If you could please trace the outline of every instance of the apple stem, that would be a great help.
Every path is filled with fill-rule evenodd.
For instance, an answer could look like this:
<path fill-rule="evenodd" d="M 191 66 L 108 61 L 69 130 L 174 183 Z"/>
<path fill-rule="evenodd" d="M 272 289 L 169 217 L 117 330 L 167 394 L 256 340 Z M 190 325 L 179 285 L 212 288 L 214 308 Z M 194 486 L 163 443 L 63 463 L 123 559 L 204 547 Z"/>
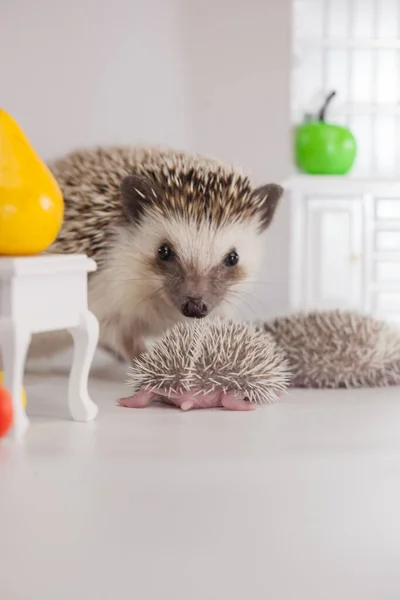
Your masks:
<path fill-rule="evenodd" d="M 336 95 L 336 91 L 332 91 L 327 97 L 318 114 L 318 120 L 324 122 L 325 120 L 326 111 L 328 107 L 328 106 L 332 100 Z"/>

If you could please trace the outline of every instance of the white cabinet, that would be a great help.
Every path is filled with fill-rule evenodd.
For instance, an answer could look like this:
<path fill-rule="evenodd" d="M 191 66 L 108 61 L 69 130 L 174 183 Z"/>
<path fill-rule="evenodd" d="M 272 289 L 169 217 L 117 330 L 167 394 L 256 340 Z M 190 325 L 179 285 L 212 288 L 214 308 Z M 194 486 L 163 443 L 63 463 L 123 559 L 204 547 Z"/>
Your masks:
<path fill-rule="evenodd" d="M 344 308 L 358 307 L 362 299 L 362 270 L 361 265 L 362 243 L 362 210 L 361 201 L 354 199 L 343 199 L 323 198 L 311 196 L 305 199 L 306 205 L 306 215 L 305 260 L 307 277 L 304 288 L 306 306 L 330 309 L 340 306 Z"/>
<path fill-rule="evenodd" d="M 357 181 L 342 178 L 297 176 L 285 183 L 291 203 L 291 264 L 290 293 L 292 310 L 353 309 L 368 312 L 391 321 L 400 322 L 400 183 Z"/>

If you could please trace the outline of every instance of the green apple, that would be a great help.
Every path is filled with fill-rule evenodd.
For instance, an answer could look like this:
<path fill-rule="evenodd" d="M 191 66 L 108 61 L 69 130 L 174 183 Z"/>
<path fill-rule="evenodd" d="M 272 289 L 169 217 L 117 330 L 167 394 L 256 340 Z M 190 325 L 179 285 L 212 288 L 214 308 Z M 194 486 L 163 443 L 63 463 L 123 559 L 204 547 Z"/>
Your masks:
<path fill-rule="evenodd" d="M 331 93 L 326 100 L 317 118 L 307 121 L 296 128 L 295 135 L 295 160 L 299 169 L 309 174 L 332 175 L 342 175 L 348 173 L 352 167 L 356 158 L 357 148 L 356 141 L 352 133 L 347 127 L 325 122 L 325 112 L 328 104 L 336 93 Z"/>

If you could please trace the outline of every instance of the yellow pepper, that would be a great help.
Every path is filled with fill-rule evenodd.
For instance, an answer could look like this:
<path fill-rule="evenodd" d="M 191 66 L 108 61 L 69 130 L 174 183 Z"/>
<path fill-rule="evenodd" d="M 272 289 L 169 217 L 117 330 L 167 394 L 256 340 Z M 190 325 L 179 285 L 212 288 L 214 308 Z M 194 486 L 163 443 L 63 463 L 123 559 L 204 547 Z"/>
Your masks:
<path fill-rule="evenodd" d="M 51 172 L 38 155 L 15 120 L 5 111 L 0 108 L 0 255 L 30 255 L 40 253 L 50 246 L 56 238 L 62 225 L 64 210 L 64 204 L 62 194 L 57 182 Z"/>

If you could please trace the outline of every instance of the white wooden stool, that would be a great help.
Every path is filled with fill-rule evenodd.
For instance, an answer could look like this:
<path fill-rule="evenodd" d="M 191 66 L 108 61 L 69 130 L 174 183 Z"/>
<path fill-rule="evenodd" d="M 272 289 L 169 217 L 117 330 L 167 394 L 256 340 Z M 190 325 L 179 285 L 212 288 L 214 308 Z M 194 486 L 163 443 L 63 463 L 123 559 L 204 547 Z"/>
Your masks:
<path fill-rule="evenodd" d="M 3 360 L 4 385 L 12 395 L 14 414 L 13 426 L 10 436 L 19 437 L 23 435 L 29 424 L 21 399 L 25 361 L 32 334 L 47 331 L 67 329 L 73 335 L 75 350 L 69 379 L 68 398 L 69 409 L 73 420 L 86 421 L 94 419 L 98 409 L 89 396 L 87 387 L 89 372 L 98 341 L 99 327 L 97 319 L 88 309 L 87 290 L 87 273 L 96 270 L 96 263 L 84 255 L 42 255 L 30 257 L 0 257 L 0 348 Z"/>

